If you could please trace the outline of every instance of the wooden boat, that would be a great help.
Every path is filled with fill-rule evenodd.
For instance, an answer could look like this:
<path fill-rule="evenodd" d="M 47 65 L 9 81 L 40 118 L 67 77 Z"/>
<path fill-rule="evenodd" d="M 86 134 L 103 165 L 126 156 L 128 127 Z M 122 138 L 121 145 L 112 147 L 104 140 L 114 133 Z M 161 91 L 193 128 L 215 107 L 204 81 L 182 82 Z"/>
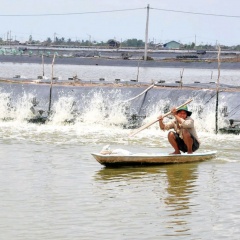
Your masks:
<path fill-rule="evenodd" d="M 119 166 L 140 165 L 158 165 L 165 164 L 182 163 L 186 163 L 202 161 L 208 160 L 213 158 L 216 157 L 217 152 L 215 151 L 207 151 L 209 152 L 196 153 L 198 152 L 191 154 L 171 154 L 167 153 L 151 154 L 134 154 L 126 155 L 112 154 L 108 154 L 92 153 L 92 156 L 101 164 L 105 166 Z"/>

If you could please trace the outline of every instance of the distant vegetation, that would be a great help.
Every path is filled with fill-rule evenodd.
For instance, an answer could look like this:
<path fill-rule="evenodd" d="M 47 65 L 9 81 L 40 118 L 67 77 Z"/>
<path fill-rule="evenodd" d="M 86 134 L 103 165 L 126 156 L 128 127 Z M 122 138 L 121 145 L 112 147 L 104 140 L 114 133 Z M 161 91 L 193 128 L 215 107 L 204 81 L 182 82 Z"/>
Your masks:
<path fill-rule="evenodd" d="M 46 41 L 43 42 L 43 44 L 48 46 L 53 45 L 59 45 L 78 46 L 99 46 L 108 47 L 109 45 L 109 40 L 105 42 L 103 41 L 99 42 L 86 40 L 78 40 L 74 41 L 70 39 L 59 38 L 56 37 L 55 41 L 51 41 L 53 40 L 51 38 L 47 38 Z M 145 43 L 141 40 L 135 39 L 128 39 L 122 42 L 119 42 L 121 48 L 122 47 L 135 47 L 139 48 L 144 47 Z M 117 40 L 116 42 L 118 42 Z"/>
<path fill-rule="evenodd" d="M 96 42 L 98 41 L 82 40 L 78 40 L 66 39 L 63 37 L 56 37 L 54 40 L 49 37 L 44 41 L 34 40 L 30 34 L 28 41 L 24 42 L 25 43 L 15 40 L 14 41 L 10 39 L 4 41 L 1 37 L 0 40 L 0 45 L 31 45 L 46 46 L 79 47 L 95 47 L 93 46 L 100 47 L 104 47 L 108 48 L 113 46 L 108 45 L 110 40 L 109 40 L 105 42 L 104 41 Z M 141 40 L 134 38 L 132 39 L 128 39 L 121 42 L 114 40 L 117 43 L 115 48 L 121 47 L 144 48 L 145 44 L 145 42 Z M 194 49 L 215 50 L 217 46 L 208 44 L 202 44 L 195 46 L 194 42 L 191 43 L 183 44 L 180 45 L 180 49 L 182 49 L 189 50 Z M 240 51 L 240 45 L 232 46 L 225 46 L 221 45 L 221 48 L 227 50 L 233 50 Z M 163 44 L 157 43 L 149 42 L 149 48 L 156 49 L 161 49 Z"/>

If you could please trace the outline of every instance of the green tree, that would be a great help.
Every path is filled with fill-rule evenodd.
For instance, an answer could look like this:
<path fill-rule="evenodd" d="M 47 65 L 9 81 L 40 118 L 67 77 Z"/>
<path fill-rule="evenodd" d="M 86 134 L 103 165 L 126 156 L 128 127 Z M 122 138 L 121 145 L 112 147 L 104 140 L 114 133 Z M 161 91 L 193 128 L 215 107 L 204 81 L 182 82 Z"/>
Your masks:
<path fill-rule="evenodd" d="M 128 39 L 122 43 L 122 46 L 131 47 L 142 47 L 146 44 L 141 40 L 139 40 L 135 38 L 131 39 Z"/>
<path fill-rule="evenodd" d="M 192 48 L 190 49 L 193 49 L 195 48 L 195 43 L 193 41 L 190 47 Z"/>
<path fill-rule="evenodd" d="M 52 43 L 52 41 L 50 37 L 48 37 L 46 41 L 48 44 Z"/>

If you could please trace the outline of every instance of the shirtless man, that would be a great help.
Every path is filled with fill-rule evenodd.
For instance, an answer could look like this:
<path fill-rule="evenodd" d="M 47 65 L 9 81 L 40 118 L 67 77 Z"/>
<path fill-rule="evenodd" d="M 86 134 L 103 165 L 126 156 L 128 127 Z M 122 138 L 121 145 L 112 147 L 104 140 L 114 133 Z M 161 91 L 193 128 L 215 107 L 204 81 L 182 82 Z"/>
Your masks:
<path fill-rule="evenodd" d="M 188 111 L 187 105 L 182 107 L 178 109 L 174 108 L 171 111 L 172 115 L 174 116 L 174 120 L 167 123 L 163 123 L 163 117 L 161 116 L 158 117 L 159 121 L 159 125 L 162 130 L 167 130 L 174 129 L 174 131 L 170 131 L 168 135 L 168 139 L 170 143 L 174 149 L 174 152 L 171 154 L 181 154 L 181 152 L 179 151 L 186 152 L 189 154 L 191 154 L 199 148 L 200 142 L 197 135 L 194 125 L 194 120 L 190 117 L 192 113 L 193 112 Z"/>

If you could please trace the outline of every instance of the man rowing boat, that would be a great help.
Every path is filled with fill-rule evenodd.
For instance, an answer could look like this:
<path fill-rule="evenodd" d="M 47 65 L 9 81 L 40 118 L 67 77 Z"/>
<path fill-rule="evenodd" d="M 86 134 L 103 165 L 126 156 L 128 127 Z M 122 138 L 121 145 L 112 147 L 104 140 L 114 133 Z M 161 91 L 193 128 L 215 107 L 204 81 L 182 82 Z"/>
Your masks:
<path fill-rule="evenodd" d="M 172 121 L 167 123 L 163 123 L 163 116 L 161 115 L 158 117 L 159 121 L 159 125 L 162 130 L 167 130 L 174 129 L 174 131 L 170 131 L 168 134 L 168 139 L 170 143 L 174 149 L 174 152 L 171 154 L 181 154 L 181 152 L 179 151 L 186 152 L 189 154 L 191 154 L 199 148 L 200 142 L 198 138 L 197 133 L 194 126 L 194 120 L 190 117 L 192 113 L 193 112 L 188 111 L 188 108 L 185 104 L 185 106 L 178 108 L 179 109 L 174 108 L 171 110 L 171 114 L 176 118 Z"/>

